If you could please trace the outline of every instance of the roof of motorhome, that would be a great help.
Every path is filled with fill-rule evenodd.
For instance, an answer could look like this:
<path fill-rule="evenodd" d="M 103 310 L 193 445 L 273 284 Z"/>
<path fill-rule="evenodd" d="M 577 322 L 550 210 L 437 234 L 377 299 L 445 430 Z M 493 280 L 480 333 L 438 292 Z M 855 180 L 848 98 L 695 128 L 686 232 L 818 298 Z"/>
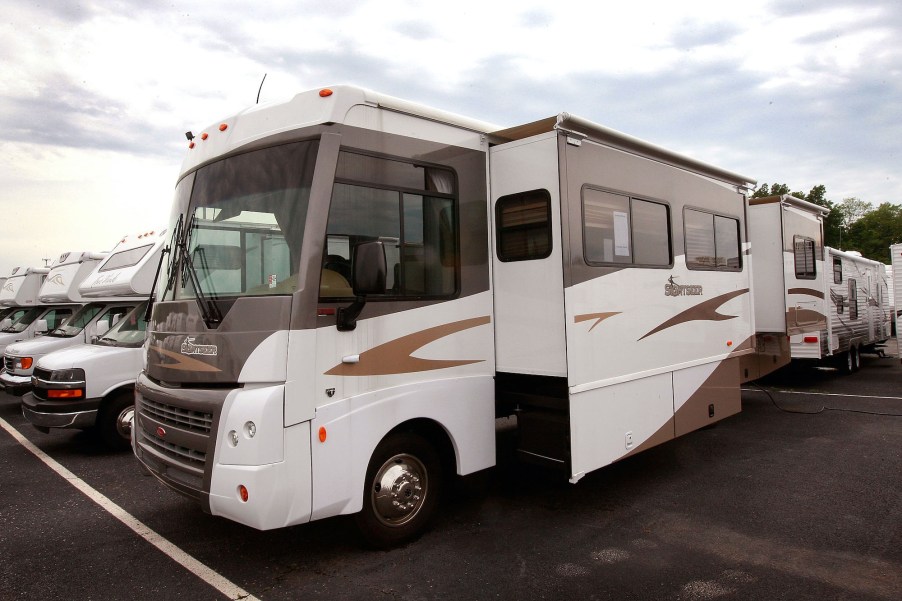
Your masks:
<path fill-rule="evenodd" d="M 789 195 L 773 195 L 771 196 L 749 199 L 749 205 L 757 205 L 770 204 L 779 202 L 783 204 L 797 207 L 807 211 L 823 215 L 829 214 L 830 210 L 820 205 Z"/>
<path fill-rule="evenodd" d="M 554 130 L 559 130 L 574 134 L 611 147 L 686 169 L 704 176 L 742 187 L 752 187 L 758 182 L 753 178 L 735 173 L 669 150 L 654 144 L 593 122 L 566 112 L 562 112 L 555 116 L 518 126 L 496 131 L 490 133 L 490 138 L 495 144 L 518 140 Z"/>
<path fill-rule="evenodd" d="M 884 265 L 882 262 L 870 259 L 863 256 L 859 251 L 851 250 L 844 251 L 831 247 L 825 246 L 825 251 L 832 255 L 838 255 L 853 261 L 877 265 Z"/>

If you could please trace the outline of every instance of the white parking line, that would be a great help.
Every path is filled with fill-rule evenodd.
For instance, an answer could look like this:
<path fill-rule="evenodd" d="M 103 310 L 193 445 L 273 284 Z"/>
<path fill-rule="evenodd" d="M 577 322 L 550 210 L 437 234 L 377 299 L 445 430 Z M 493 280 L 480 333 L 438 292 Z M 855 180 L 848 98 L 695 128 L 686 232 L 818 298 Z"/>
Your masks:
<path fill-rule="evenodd" d="M 826 396 L 871 399 L 896 400 L 902 400 L 902 397 L 894 396 L 878 396 L 835 393 L 810 392 L 790 390 L 782 390 L 774 389 L 769 391 L 771 392 L 783 394 L 793 394 L 811 396 Z M 763 390 L 759 388 L 742 388 L 741 391 L 746 392 L 760 392 Z"/>
<path fill-rule="evenodd" d="M 49 456 L 24 437 L 4 419 L 0 418 L 0 425 L 5 430 L 24 447 L 64 479 L 113 516 L 176 562 L 208 584 L 233 600 L 260 601 L 255 597 L 191 556 L 152 530 Z"/>

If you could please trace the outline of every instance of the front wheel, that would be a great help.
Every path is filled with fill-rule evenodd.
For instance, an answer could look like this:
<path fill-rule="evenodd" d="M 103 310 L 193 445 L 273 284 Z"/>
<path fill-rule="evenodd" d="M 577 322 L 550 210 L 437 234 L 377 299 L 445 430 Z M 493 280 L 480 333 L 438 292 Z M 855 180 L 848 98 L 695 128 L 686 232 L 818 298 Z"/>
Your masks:
<path fill-rule="evenodd" d="M 422 534 L 436 510 L 442 485 L 442 477 L 439 459 L 434 449 L 419 435 L 401 432 L 389 436 L 380 443 L 373 455 L 368 466 L 363 497 L 363 509 L 356 517 L 357 524 L 365 539 L 374 546 L 384 548 L 406 542 Z"/>
<path fill-rule="evenodd" d="M 134 395 L 130 392 L 123 392 L 111 398 L 101 409 L 98 415 L 97 426 L 102 439 L 111 448 L 121 450 L 129 448 L 131 443 L 131 431 L 134 418 Z"/>

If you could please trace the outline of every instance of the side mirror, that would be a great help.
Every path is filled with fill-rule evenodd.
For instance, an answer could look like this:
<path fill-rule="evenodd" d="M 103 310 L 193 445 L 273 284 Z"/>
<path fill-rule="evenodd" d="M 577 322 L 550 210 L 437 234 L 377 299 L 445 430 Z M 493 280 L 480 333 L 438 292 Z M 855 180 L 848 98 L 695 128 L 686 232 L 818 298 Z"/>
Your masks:
<path fill-rule="evenodd" d="M 38 319 L 35 323 L 35 333 L 45 333 L 49 331 L 47 320 L 45 319 Z"/>
<path fill-rule="evenodd" d="M 356 321 L 366 302 L 366 296 L 373 294 L 384 294 L 386 290 L 386 283 L 387 265 L 383 243 L 379 241 L 370 241 L 358 245 L 354 248 L 353 259 L 353 280 L 352 285 L 356 300 L 348 307 L 339 308 L 337 318 L 337 330 L 342 331 L 350 331 L 356 329 Z"/>
<path fill-rule="evenodd" d="M 109 318 L 104 318 L 99 320 L 95 324 L 95 335 L 99 337 L 105 333 L 111 328 Z"/>

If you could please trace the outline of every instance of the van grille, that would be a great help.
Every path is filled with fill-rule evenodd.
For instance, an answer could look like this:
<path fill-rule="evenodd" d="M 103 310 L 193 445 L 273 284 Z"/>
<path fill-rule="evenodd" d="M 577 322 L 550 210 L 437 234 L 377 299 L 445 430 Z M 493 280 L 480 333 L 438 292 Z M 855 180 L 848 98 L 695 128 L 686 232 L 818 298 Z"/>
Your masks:
<path fill-rule="evenodd" d="M 212 413 L 205 413 L 181 408 L 149 400 L 145 397 L 141 401 L 142 411 L 147 414 L 164 423 L 191 431 L 209 435 L 212 427 L 213 417 Z"/>
<path fill-rule="evenodd" d="M 7 371 L 12 372 L 14 368 L 14 359 L 10 357 L 5 357 L 4 360 L 4 365 Z"/>

